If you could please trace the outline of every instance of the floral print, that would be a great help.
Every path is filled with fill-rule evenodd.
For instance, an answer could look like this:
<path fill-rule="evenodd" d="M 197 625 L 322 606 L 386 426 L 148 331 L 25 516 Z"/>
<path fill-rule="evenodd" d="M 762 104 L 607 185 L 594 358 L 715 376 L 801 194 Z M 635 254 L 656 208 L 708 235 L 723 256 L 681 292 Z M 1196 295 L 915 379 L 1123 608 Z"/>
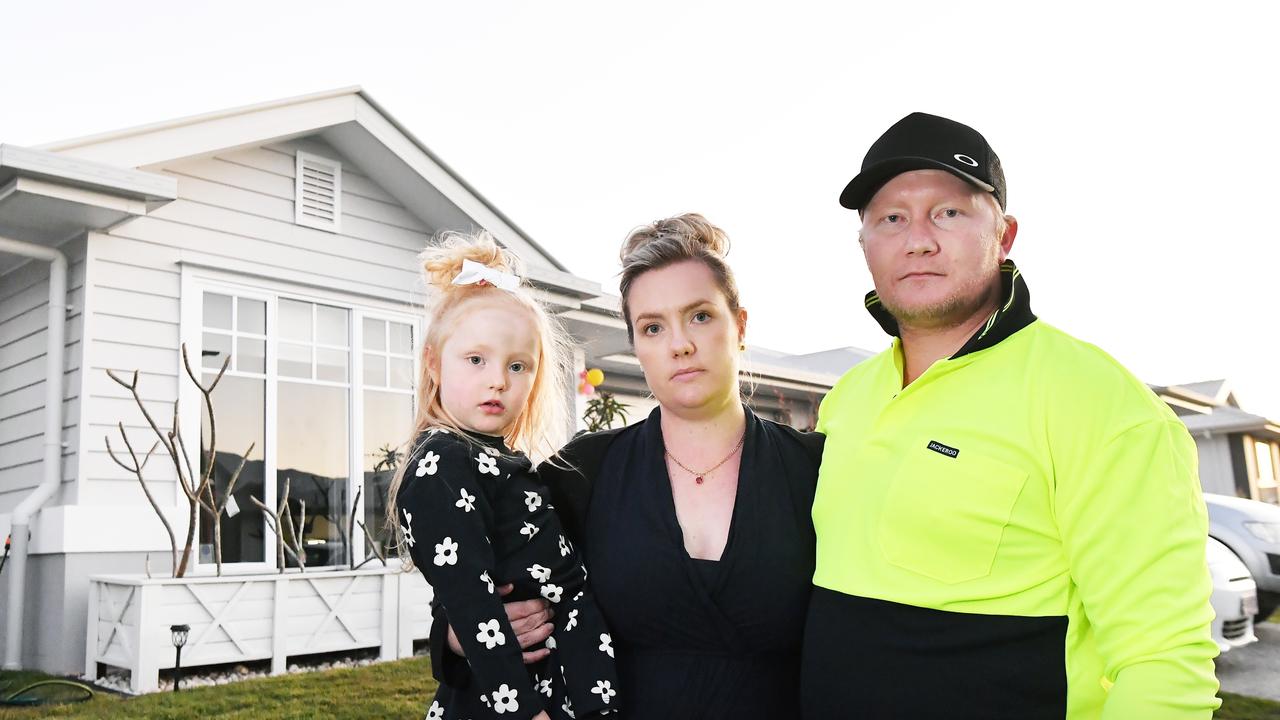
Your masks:
<path fill-rule="evenodd" d="M 411 548 L 415 545 L 415 540 L 412 528 L 412 514 L 406 509 L 402 510 L 402 512 L 405 517 L 406 525 L 401 525 L 400 529 L 406 544 Z"/>
<path fill-rule="evenodd" d="M 466 512 L 470 512 L 474 510 L 475 496 L 468 493 L 465 487 L 460 490 L 460 499 L 455 503 L 455 507 L 462 508 Z"/>
<path fill-rule="evenodd" d="M 481 453 L 476 458 L 479 465 L 479 472 L 483 474 L 486 473 L 496 476 L 500 474 L 496 460 L 492 455 Z"/>
<path fill-rule="evenodd" d="M 530 513 L 535 512 L 542 503 L 542 498 L 537 492 L 531 491 L 525 491 L 525 502 Z"/>
<path fill-rule="evenodd" d="M 505 644 L 505 637 L 500 628 L 499 622 L 496 618 L 491 620 L 478 624 L 479 631 L 476 636 L 477 641 L 485 644 L 486 649 L 492 650 L 496 646 Z"/>
<path fill-rule="evenodd" d="M 434 452 L 428 451 L 423 458 L 419 460 L 415 474 L 416 477 L 422 477 L 436 474 L 438 467 L 438 463 L 440 456 Z"/>
<path fill-rule="evenodd" d="M 553 584 L 542 585 L 540 591 L 542 596 L 552 603 L 559 603 L 563 592 L 563 588 Z"/>
<path fill-rule="evenodd" d="M 616 691 L 612 689 L 610 681 L 603 680 L 597 682 L 596 687 L 591 690 L 592 693 L 600 695 L 602 700 L 606 705 L 610 702 L 612 697 L 616 696 Z"/>
<path fill-rule="evenodd" d="M 458 543 L 453 541 L 450 537 L 445 537 L 441 543 L 435 545 L 436 554 L 433 562 L 437 566 L 456 565 L 458 557 L 457 552 L 459 547 Z"/>
<path fill-rule="evenodd" d="M 499 714 L 503 714 L 507 712 L 514 712 L 519 709 L 519 705 L 516 699 L 518 694 L 517 690 L 510 688 L 504 682 L 492 695 L 494 706 L 494 710 Z"/>
<path fill-rule="evenodd" d="M 414 471 L 404 482 L 397 497 L 406 547 L 436 593 L 435 600 L 458 633 L 472 680 L 464 689 L 441 684 L 428 710 L 427 720 L 478 720 L 531 715 L 544 710 L 555 720 L 605 713 L 617 706 L 616 678 L 607 626 L 584 587 L 586 573 L 527 459 L 504 448 L 497 449 L 455 432 L 425 433 L 406 465 Z M 557 605 L 554 632 L 544 643 L 553 656 L 525 668 L 519 647 L 496 590 L 507 583 Z"/>

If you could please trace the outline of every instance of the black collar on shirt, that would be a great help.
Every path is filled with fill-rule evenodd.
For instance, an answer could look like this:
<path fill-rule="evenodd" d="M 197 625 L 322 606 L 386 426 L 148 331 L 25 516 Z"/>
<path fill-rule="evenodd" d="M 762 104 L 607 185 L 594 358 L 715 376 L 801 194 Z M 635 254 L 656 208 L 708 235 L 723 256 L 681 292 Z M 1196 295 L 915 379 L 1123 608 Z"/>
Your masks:
<path fill-rule="evenodd" d="M 423 442 L 428 435 L 435 432 L 441 432 L 455 435 L 472 444 L 493 449 L 504 456 L 513 457 L 522 457 L 523 454 L 513 450 L 507 446 L 503 437 L 484 434 L 469 429 L 461 428 L 455 430 L 443 427 L 438 427 L 427 430 L 419 437 L 419 442 Z"/>
<path fill-rule="evenodd" d="M 511 453 L 504 441 L 504 437 L 484 434 L 473 430 L 460 428 L 463 434 L 482 445 L 496 449 L 506 454 Z"/>
<path fill-rule="evenodd" d="M 988 319 L 984 325 L 951 358 L 956 358 L 994 346 L 1037 319 L 1030 307 L 1029 290 L 1024 279 L 1012 260 L 1005 260 L 1001 266 L 1001 296 L 1004 302 Z M 900 333 L 897 321 L 884 306 L 875 290 L 866 294 L 865 305 L 868 311 L 888 334 L 897 337 Z"/>

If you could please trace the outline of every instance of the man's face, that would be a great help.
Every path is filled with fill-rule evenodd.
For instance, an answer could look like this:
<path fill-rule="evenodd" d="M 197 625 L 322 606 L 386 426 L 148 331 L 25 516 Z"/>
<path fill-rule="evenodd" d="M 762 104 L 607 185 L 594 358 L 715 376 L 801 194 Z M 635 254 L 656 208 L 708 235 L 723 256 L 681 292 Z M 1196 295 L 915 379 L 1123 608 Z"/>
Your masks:
<path fill-rule="evenodd" d="M 998 299 L 999 264 L 1007 257 L 1016 233 L 1016 221 L 1008 217 L 1008 227 L 1000 231 L 1001 216 L 992 197 L 950 173 L 939 170 L 917 170 L 898 175 L 880 189 L 864 209 L 861 235 L 864 253 L 879 297 L 887 310 L 903 325 L 922 329 L 951 327 L 964 323 Z"/>

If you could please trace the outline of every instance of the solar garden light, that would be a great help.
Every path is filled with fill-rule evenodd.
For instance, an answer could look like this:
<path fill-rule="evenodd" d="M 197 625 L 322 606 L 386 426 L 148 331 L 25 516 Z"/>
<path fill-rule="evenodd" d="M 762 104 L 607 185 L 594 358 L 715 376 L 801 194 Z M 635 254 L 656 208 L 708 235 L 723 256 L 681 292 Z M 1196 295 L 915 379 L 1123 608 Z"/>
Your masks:
<path fill-rule="evenodd" d="M 178 692 L 180 688 L 181 672 L 181 652 L 183 647 L 187 642 L 190 626 L 186 624 L 170 625 L 171 637 L 172 643 L 176 649 L 176 657 L 174 673 L 174 692 Z"/>

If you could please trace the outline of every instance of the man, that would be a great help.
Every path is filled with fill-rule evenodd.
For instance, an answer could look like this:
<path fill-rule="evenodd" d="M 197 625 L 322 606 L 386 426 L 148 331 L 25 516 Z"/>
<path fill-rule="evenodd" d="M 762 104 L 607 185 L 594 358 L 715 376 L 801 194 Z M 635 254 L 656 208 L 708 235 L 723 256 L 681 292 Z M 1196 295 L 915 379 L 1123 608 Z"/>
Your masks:
<path fill-rule="evenodd" d="M 893 340 L 892 348 L 850 370 L 823 400 L 818 427 L 827 437 L 813 514 L 818 537 L 814 595 L 806 631 L 803 674 L 805 718 L 1115 718 L 1208 718 L 1217 706 L 1205 544 L 1207 523 L 1197 478 L 1195 445 L 1171 410 L 1107 354 L 1038 320 L 1031 310 L 1027 285 L 1009 257 L 1019 226 L 1005 211 L 1005 178 L 998 158 L 978 131 L 945 118 L 914 112 L 877 139 L 839 199 L 862 217 L 860 240 L 875 286 L 865 305 Z M 1082 278 L 1087 293 L 1107 292 Z M 1086 208 L 1084 193 L 1069 206 Z"/>

